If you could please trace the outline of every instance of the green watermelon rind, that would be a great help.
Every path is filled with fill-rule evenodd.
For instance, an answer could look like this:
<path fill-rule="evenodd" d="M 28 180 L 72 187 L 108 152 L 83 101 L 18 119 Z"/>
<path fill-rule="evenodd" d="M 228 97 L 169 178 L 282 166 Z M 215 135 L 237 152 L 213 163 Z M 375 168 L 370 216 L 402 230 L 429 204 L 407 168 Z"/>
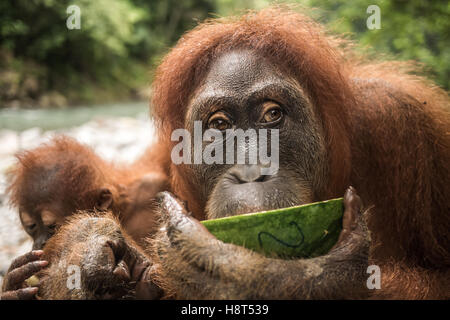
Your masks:
<path fill-rule="evenodd" d="M 269 257 L 284 258 L 310 258 L 326 254 L 336 242 L 342 229 L 342 219 L 344 210 L 343 197 L 319 202 L 280 209 L 202 221 L 202 223 L 215 237 L 224 242 L 239 245 L 263 254 Z"/>

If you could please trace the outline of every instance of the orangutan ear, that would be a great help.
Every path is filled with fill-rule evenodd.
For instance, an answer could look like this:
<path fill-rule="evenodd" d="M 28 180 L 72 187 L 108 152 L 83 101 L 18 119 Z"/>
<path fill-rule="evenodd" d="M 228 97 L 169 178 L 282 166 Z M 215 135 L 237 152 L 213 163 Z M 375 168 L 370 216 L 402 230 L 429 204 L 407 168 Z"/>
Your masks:
<path fill-rule="evenodd" d="M 104 211 L 108 210 L 111 206 L 113 201 L 113 197 L 111 192 L 110 189 L 106 188 L 102 188 L 98 190 L 98 193 L 96 202 L 95 207 L 97 210 Z"/>

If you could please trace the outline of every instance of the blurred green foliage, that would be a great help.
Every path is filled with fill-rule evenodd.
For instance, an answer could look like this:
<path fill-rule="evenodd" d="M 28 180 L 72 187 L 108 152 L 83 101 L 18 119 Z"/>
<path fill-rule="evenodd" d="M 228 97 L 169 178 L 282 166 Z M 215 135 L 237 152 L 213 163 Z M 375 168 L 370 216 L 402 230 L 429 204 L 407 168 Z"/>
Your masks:
<path fill-rule="evenodd" d="M 95 103 L 120 99 L 139 98 L 139 90 L 149 83 L 149 72 L 155 64 L 162 53 L 186 30 L 196 25 L 196 19 L 203 20 L 208 13 L 216 10 L 214 2 L 209 0 L 165 1 L 125 0 L 79 0 L 75 1 L 61 0 L 15 0 L 0 2 L 0 106 L 17 101 L 26 105 L 55 103 L 54 99 L 38 99 L 47 92 L 56 92 L 66 97 L 69 103 Z M 81 10 L 81 29 L 67 30 L 66 21 L 70 15 L 65 11 L 70 4 L 76 4 Z"/>
<path fill-rule="evenodd" d="M 423 63 L 428 76 L 446 89 L 450 89 L 450 1 L 410 0 L 354 0 L 350 1 L 340 0 L 309 0 L 301 2 L 307 5 L 318 8 L 317 15 L 321 21 L 326 22 L 331 30 L 341 33 L 351 33 L 361 47 L 369 48 L 368 52 L 375 56 L 380 53 L 384 53 L 384 57 L 400 60 L 415 60 Z M 380 8 L 381 22 L 381 28 L 370 30 L 366 27 L 366 20 L 371 14 L 366 12 L 368 5 L 376 5 Z"/>
<path fill-rule="evenodd" d="M 69 103 L 103 102 L 120 99 L 141 98 L 140 90 L 148 86 L 153 68 L 162 56 L 186 30 L 190 29 L 205 18 L 236 13 L 242 9 L 259 9 L 271 4 L 269 0 L 117 0 L 8 0 L 0 2 L 0 106 L 9 106 L 11 101 L 19 101 L 26 105 L 44 105 L 55 101 L 42 98 L 49 92 L 61 94 Z M 336 32 L 351 32 L 362 46 L 372 47 L 375 53 L 383 52 L 396 59 L 413 59 L 423 62 L 428 68 L 428 74 L 447 90 L 450 86 L 450 51 L 449 47 L 450 17 L 450 3 L 446 1 L 406 0 L 357 0 L 351 1 L 305 0 L 295 2 L 307 7 L 318 7 L 312 14 Z M 377 4 L 381 10 L 381 30 L 368 30 L 366 26 L 367 6 Z M 68 16 L 66 9 L 71 3 L 81 8 L 81 30 L 67 30 L 66 23 Z"/>

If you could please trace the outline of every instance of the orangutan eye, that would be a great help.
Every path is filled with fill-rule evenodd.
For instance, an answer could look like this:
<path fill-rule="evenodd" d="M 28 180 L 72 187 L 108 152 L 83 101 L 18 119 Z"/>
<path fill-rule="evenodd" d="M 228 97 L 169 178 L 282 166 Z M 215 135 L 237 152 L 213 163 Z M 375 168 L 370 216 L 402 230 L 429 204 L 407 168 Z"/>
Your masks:
<path fill-rule="evenodd" d="M 34 223 L 35 224 L 28 225 L 27 228 L 30 233 L 34 231 L 36 229 L 37 225 Z"/>
<path fill-rule="evenodd" d="M 280 121 L 283 116 L 283 112 L 280 106 L 276 103 L 272 101 L 268 101 L 263 104 L 263 116 L 261 122 L 266 123 L 274 123 Z"/>
<path fill-rule="evenodd" d="M 56 224 L 55 223 L 50 225 L 49 224 L 48 229 L 49 229 L 53 231 L 56 229 Z"/>
<path fill-rule="evenodd" d="M 208 121 L 208 128 L 211 129 L 216 129 L 222 131 L 233 128 L 232 127 L 231 121 L 229 118 L 225 113 L 221 112 L 217 112 L 211 116 Z"/>

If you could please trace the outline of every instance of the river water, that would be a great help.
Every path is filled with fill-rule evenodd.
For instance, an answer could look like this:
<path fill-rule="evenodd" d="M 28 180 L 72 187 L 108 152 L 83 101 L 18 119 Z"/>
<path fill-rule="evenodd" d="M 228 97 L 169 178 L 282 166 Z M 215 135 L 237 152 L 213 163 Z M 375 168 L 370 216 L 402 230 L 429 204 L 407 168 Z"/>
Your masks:
<path fill-rule="evenodd" d="M 52 130 L 77 126 L 99 117 L 109 117 L 113 118 L 124 117 L 136 117 L 144 114 L 148 114 L 148 102 L 130 102 L 126 103 L 120 103 L 90 106 L 82 106 L 64 109 L 29 109 L 25 110 L 21 109 L 0 109 L 0 129 L 6 129 L 18 131 L 22 131 L 31 128 L 38 127 L 44 130 Z"/>

